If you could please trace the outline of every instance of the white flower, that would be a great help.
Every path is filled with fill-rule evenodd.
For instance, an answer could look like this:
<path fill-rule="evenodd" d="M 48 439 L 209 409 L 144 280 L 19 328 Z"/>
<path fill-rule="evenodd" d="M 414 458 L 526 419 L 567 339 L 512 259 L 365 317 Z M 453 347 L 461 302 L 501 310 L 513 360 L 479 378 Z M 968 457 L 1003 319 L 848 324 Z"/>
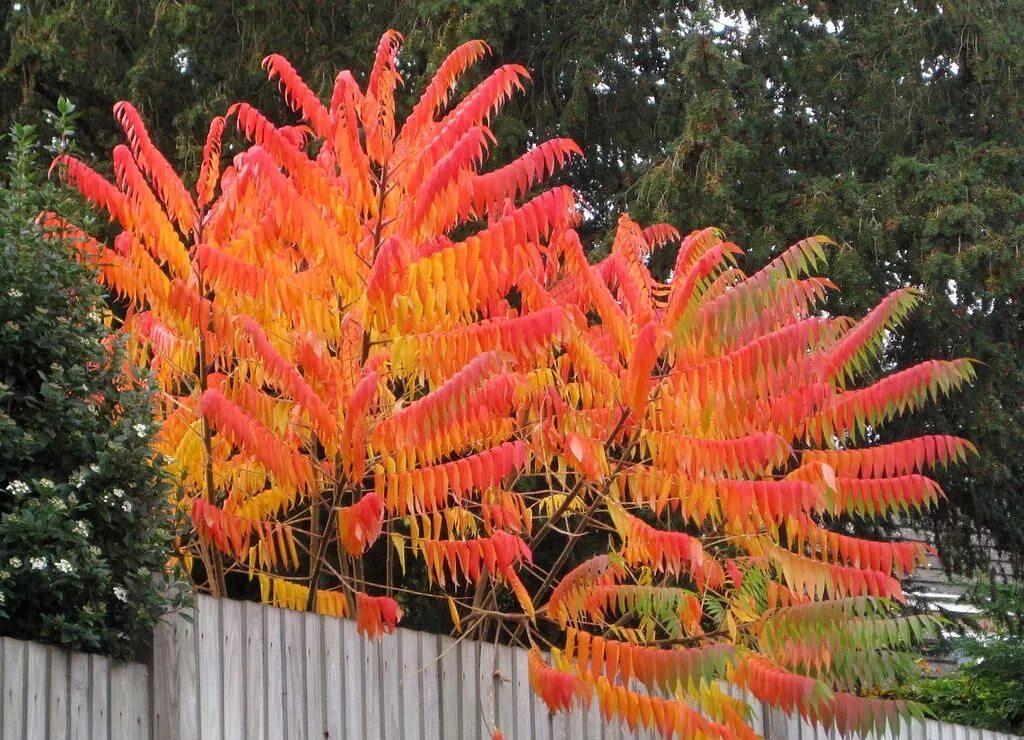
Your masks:
<path fill-rule="evenodd" d="M 87 538 L 89 535 L 89 531 L 87 523 L 84 521 L 80 520 L 75 523 L 74 527 L 74 531 L 83 538 Z"/>
<path fill-rule="evenodd" d="M 74 569 L 71 563 L 66 559 L 60 559 L 55 564 L 55 568 L 59 571 L 67 574 L 73 572 Z"/>
<path fill-rule="evenodd" d="M 47 561 L 45 557 L 33 557 L 29 559 L 29 565 L 31 569 L 36 570 L 42 570 L 46 569 L 47 565 Z"/>
<path fill-rule="evenodd" d="M 22 566 L 22 561 L 19 557 L 15 556 L 10 558 L 8 564 L 12 569 L 20 569 Z"/>
<path fill-rule="evenodd" d="M 11 493 L 15 495 L 23 495 L 28 493 L 30 489 L 28 485 L 22 481 L 18 480 L 9 482 L 6 488 Z"/>
<path fill-rule="evenodd" d="M 21 298 L 24 294 L 20 290 L 12 288 L 7 291 L 7 295 L 12 298 L 17 299 Z"/>
<path fill-rule="evenodd" d="M 64 511 L 67 509 L 67 505 L 65 501 L 57 498 L 53 498 L 49 500 L 52 507 L 56 510 L 60 511 Z"/>
<path fill-rule="evenodd" d="M 123 602 L 127 602 L 127 593 L 126 589 L 120 586 L 115 586 L 113 589 L 113 594 L 119 601 Z"/>
<path fill-rule="evenodd" d="M 125 494 L 124 490 L 120 488 L 114 488 L 111 492 L 114 497 L 118 499 L 123 498 Z"/>
<path fill-rule="evenodd" d="M 42 488 L 49 489 L 53 489 L 54 485 L 53 481 L 47 478 L 41 478 L 37 480 L 37 485 Z"/>
<path fill-rule="evenodd" d="M 102 553 L 101 549 L 97 545 L 93 545 L 89 547 L 90 553 L 95 557 L 100 557 Z"/>
<path fill-rule="evenodd" d="M 85 482 L 85 474 L 79 471 L 73 474 L 69 478 L 69 483 L 73 486 L 78 489 L 82 488 Z"/>
<path fill-rule="evenodd" d="M 11 575 L 9 571 L 5 570 L 0 570 L 0 581 L 3 581 L 9 579 Z"/>
<path fill-rule="evenodd" d="M 97 474 L 100 473 L 101 469 L 99 465 L 95 463 L 94 463 L 89 466 L 89 468 L 92 472 Z"/>
<path fill-rule="evenodd" d="M 131 513 L 132 509 L 132 503 L 126 500 L 122 502 L 122 507 L 121 505 L 122 510 L 126 513 Z"/>
<path fill-rule="evenodd" d="M 6 599 L 4 592 L 0 592 L 0 606 L 1 606 L 5 603 Z"/>
<path fill-rule="evenodd" d="M 146 436 L 148 429 L 146 425 L 141 423 L 136 423 L 138 424 L 133 425 L 133 429 L 139 438 L 143 438 Z"/>

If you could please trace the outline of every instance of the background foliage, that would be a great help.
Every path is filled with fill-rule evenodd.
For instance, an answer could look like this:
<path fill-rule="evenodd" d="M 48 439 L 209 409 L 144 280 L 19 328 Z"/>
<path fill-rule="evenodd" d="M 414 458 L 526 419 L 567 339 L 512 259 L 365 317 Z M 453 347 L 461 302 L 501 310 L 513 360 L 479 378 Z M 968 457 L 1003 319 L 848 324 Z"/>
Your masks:
<path fill-rule="evenodd" d="M 43 207 L 78 208 L 65 190 L 41 183 L 36 130 L 29 126 L 15 126 L 8 140 L 8 167 L 0 184 L 0 373 L 0 634 L 126 657 L 138 654 L 160 614 L 177 599 L 167 588 L 165 567 L 170 546 L 170 487 L 149 445 L 152 432 L 150 393 L 146 383 L 128 382 L 121 367 L 123 356 L 103 321 L 104 301 L 91 270 L 75 262 L 61 242 L 45 238 L 33 220 Z M 61 100 L 62 115 L 53 117 L 59 129 L 49 148 L 67 148 L 71 106 Z"/>
<path fill-rule="evenodd" d="M 317 92 L 326 93 L 336 68 L 354 68 L 371 54 L 381 28 L 396 27 L 408 35 L 401 71 L 412 76 L 434 68 L 446 50 L 469 38 L 487 38 L 498 59 L 516 59 L 531 69 L 534 82 L 498 123 L 498 162 L 551 135 L 569 135 L 587 154 L 569 173 L 587 203 L 589 232 L 605 234 L 609 215 L 627 206 L 644 221 L 665 220 L 686 229 L 715 223 L 747 245 L 753 267 L 808 233 L 830 233 L 846 245 L 832 272 L 844 291 L 835 310 L 856 316 L 899 284 L 928 287 L 927 303 L 912 319 L 903 340 L 889 347 L 889 362 L 902 367 L 926 357 L 972 356 L 985 363 L 978 383 L 956 402 L 926 413 L 927 426 L 973 439 L 983 454 L 979 463 L 942 480 L 951 502 L 933 516 L 946 562 L 966 570 L 985 563 L 984 550 L 974 547 L 982 533 L 1022 562 L 1024 527 L 1013 513 L 1024 468 L 1021 410 L 1020 226 L 1024 209 L 1024 130 L 1020 127 L 1023 16 L 1014 0 L 797 2 L 612 2 L 608 0 L 356 3 L 289 2 L 165 3 L 154 0 L 23 0 L 0 10 L 0 125 L 31 115 L 70 90 L 81 103 L 83 146 L 92 153 L 106 152 L 119 139 L 108 110 L 119 98 L 137 101 L 161 150 L 177 152 L 177 164 L 196 164 L 208 120 L 235 100 L 249 100 L 273 117 L 285 113 L 279 98 L 262 81 L 258 62 L 271 51 L 288 57 Z M 664 277 L 675 256 L 670 251 L 655 258 L 654 271 Z"/>

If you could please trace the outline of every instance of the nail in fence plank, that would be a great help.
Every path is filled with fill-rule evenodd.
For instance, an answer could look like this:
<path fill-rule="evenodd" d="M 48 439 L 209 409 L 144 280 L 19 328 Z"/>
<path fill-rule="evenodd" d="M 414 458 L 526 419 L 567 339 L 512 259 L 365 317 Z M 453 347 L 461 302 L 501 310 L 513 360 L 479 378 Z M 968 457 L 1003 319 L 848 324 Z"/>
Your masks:
<path fill-rule="evenodd" d="M 304 628 L 304 614 L 290 610 L 282 610 L 283 626 L 283 643 L 285 695 L 286 726 L 288 737 L 297 740 L 305 740 L 310 737 L 305 703 Z M 269 695 L 268 700 L 273 701 L 273 697 Z"/>
<path fill-rule="evenodd" d="M 283 629 L 282 622 L 283 610 L 273 607 L 267 607 L 264 612 L 265 648 L 265 700 L 267 711 L 266 739 L 271 740 L 284 737 L 287 720 L 284 683 L 284 649 L 282 643 Z"/>
<path fill-rule="evenodd" d="M 341 740 L 345 739 L 343 719 L 343 683 L 341 645 L 341 619 L 325 618 L 322 631 L 325 697 L 325 737 L 331 740 Z"/>
<path fill-rule="evenodd" d="M 221 620 L 220 625 L 222 657 L 223 707 L 223 737 L 227 740 L 244 740 L 246 736 L 245 715 L 245 676 L 242 655 L 243 634 L 245 626 L 242 617 L 242 602 L 224 599 L 221 605 Z"/>
<path fill-rule="evenodd" d="M 268 610 L 259 604 L 250 602 L 243 605 L 242 618 L 245 622 L 244 629 L 243 658 L 245 717 L 245 737 L 254 740 L 262 740 L 267 737 L 266 718 L 267 714 L 266 679 L 264 660 L 266 649 L 265 641 L 264 616 Z"/>
<path fill-rule="evenodd" d="M 27 678 L 26 687 L 27 695 L 26 718 L 26 738 L 32 738 L 47 737 L 48 666 L 47 647 L 34 643 L 28 643 L 26 660 L 27 666 Z"/>
<path fill-rule="evenodd" d="M 67 740 L 69 733 L 69 707 L 68 702 L 70 695 L 69 670 L 69 652 L 51 646 L 48 650 L 48 668 L 50 676 L 49 685 L 48 716 L 48 731 L 50 740 Z"/>

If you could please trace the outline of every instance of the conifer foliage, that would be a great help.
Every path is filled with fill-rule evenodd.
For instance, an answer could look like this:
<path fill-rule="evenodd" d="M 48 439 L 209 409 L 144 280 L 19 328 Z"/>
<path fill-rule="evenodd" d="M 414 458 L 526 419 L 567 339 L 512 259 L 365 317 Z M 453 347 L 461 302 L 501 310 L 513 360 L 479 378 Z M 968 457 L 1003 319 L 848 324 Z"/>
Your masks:
<path fill-rule="evenodd" d="M 452 95 L 460 75 L 487 52 L 480 41 L 461 45 L 440 67 L 403 123 L 395 119 L 399 34 L 383 36 L 364 87 L 348 71 L 338 74 L 329 104 L 317 99 L 286 59 L 271 55 L 264 64 L 302 123 L 277 126 L 243 102 L 212 122 L 194 195 L 153 146 L 137 110 L 123 102 L 114 109 L 128 140 L 113 153 L 116 185 L 69 156 L 55 162 L 63 176 L 122 226 L 111 247 L 79 233 L 81 254 L 98 262 L 105 283 L 130 306 L 123 327 L 138 358 L 152 367 L 164 390 L 161 445 L 184 482 L 195 532 L 180 548 L 202 587 L 222 596 L 229 576 L 256 579 L 266 603 L 354 618 L 368 636 L 391 632 L 402 614 L 396 596 L 415 585 L 398 574 L 416 561 L 433 594 L 447 597 L 456 625 L 504 619 L 536 646 L 530 662 L 534 688 L 554 712 L 598 703 L 605 717 L 683 737 L 751 736 L 745 705 L 726 686 L 847 732 L 888 724 L 914 708 L 861 695 L 913 668 L 909 647 L 934 627 L 928 618 L 898 616 L 899 582 L 924 556 L 919 545 L 857 539 L 845 523 L 934 505 L 943 494 L 923 472 L 964 458 L 971 448 L 964 440 L 932 436 L 872 448 L 873 429 L 958 387 L 973 376 L 969 361 L 932 361 L 868 382 L 876 354 L 918 299 L 913 289 L 894 293 L 860 321 L 828 316 L 817 307 L 834 285 L 813 273 L 825 263 L 826 238 L 802 240 L 751 277 L 736 266 L 740 250 L 712 228 L 682 238 L 671 282 L 656 282 L 645 265 L 653 249 L 681 239 L 668 225 L 643 228 L 623 216 L 608 258 L 591 266 L 574 227 L 578 219 L 572 190 L 537 186 L 580 152 L 569 139 L 544 142 L 508 165 L 485 172 L 493 114 L 528 78 L 523 67 L 505 64 L 461 97 Z M 610 551 L 581 562 L 576 545 L 592 530 L 606 530 Z M 227 163 L 224 138 L 233 127 L 249 142 Z M 563 645 L 545 658 L 538 647 L 554 626 Z M 551 537 L 555 555 L 534 563 L 534 552 Z"/>

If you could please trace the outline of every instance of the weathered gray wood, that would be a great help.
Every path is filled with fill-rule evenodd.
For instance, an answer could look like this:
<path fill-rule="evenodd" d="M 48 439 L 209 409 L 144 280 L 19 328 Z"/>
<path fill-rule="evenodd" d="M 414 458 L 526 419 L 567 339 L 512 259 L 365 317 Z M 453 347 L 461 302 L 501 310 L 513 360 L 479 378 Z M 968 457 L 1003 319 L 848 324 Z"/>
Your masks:
<path fill-rule="evenodd" d="M 93 655 L 90 662 L 90 710 L 91 740 L 105 740 L 110 737 L 109 712 L 110 703 L 109 688 L 109 680 L 111 663 L 109 659 L 101 656 Z"/>
<path fill-rule="evenodd" d="M 271 607 L 264 607 L 265 653 L 265 698 L 267 710 L 267 726 L 266 738 L 271 739 L 285 737 L 287 716 L 286 711 L 284 675 L 285 667 L 283 647 L 283 628 L 282 624 L 283 610 Z"/>
<path fill-rule="evenodd" d="M 399 723 L 404 740 L 424 740 L 421 718 L 423 714 L 422 699 L 422 672 L 420 668 L 419 634 L 405 629 L 397 629 L 395 637 L 398 650 L 398 660 L 397 664 L 400 711 Z"/>
<path fill-rule="evenodd" d="M 219 739 L 223 734 L 223 678 L 220 612 L 223 599 L 203 600 L 199 605 L 195 624 L 198 643 L 198 678 L 197 687 L 199 710 L 199 730 L 202 740 Z"/>
<path fill-rule="evenodd" d="M 381 695 L 381 711 L 384 738 L 405 737 L 402 726 L 401 687 L 401 667 L 399 649 L 399 641 L 396 634 L 378 641 L 379 646 Z"/>
<path fill-rule="evenodd" d="M 439 636 L 422 634 L 418 635 L 419 656 L 421 669 L 422 707 L 422 725 L 424 738 L 438 738 L 441 734 L 441 673 L 439 657 L 441 648 Z"/>
<path fill-rule="evenodd" d="M 25 711 L 25 662 L 26 644 L 17 640 L 5 639 L 3 649 L 3 694 L 4 712 L 2 728 L 4 738 L 22 738 L 24 733 Z"/>
<path fill-rule="evenodd" d="M 142 738 L 148 736 L 150 728 L 149 709 L 149 679 L 147 667 L 142 664 L 116 664 L 111 668 L 110 679 L 111 713 L 111 737 L 115 740 L 122 738 Z"/>
<path fill-rule="evenodd" d="M 552 716 L 528 686 L 527 651 L 403 630 L 372 642 L 359 637 L 352 621 L 199 597 L 196 628 L 178 615 L 168 618 L 156 631 L 151 665 L 113 663 L 110 659 L 0 638 L 0 728 L 5 738 L 139 738 L 200 738 L 244 737 L 268 740 L 284 737 L 389 740 L 423 740 L 443 737 L 486 740 L 497 725 L 509 740 L 643 739 L 656 737 L 649 729 L 630 730 L 617 721 L 605 724 L 596 709 Z M 753 720 L 768 740 L 839 740 L 835 727 L 823 728 L 773 710 L 767 711 L 734 687 L 724 687 L 730 696 L 750 702 Z M 864 740 L 1015 740 L 1010 736 L 929 721 L 902 723 L 896 730 L 867 736 Z"/>
<path fill-rule="evenodd" d="M 457 650 L 459 657 L 459 682 L 461 699 L 460 706 L 460 733 L 463 738 L 469 737 L 486 736 L 481 731 L 481 715 L 484 702 L 480 695 L 481 673 L 479 658 L 479 643 L 473 641 L 465 640 L 459 643 Z"/>
<path fill-rule="evenodd" d="M 326 720 L 325 731 L 327 740 L 341 740 L 345 739 L 343 714 L 344 708 L 341 629 L 342 620 L 326 619 L 322 629 L 325 696 L 324 704 Z"/>
<path fill-rule="evenodd" d="M 151 654 L 152 708 L 153 734 L 154 740 L 174 740 L 180 736 L 179 719 L 179 702 L 181 694 L 179 667 L 178 622 L 183 619 L 179 613 L 164 616 L 154 630 L 153 643 Z"/>
<path fill-rule="evenodd" d="M 88 740 L 90 732 L 90 716 L 89 699 L 90 677 L 89 655 L 75 652 L 70 657 L 70 686 L 71 692 L 69 701 L 70 721 L 70 737 L 74 740 Z"/>
<path fill-rule="evenodd" d="M 283 640 L 284 676 L 286 724 L 287 737 L 297 740 L 304 740 L 309 737 L 307 722 L 305 695 L 304 638 L 304 614 L 294 611 L 282 610 L 283 628 Z"/>
<path fill-rule="evenodd" d="M 244 703 L 245 737 L 254 740 L 262 740 L 267 737 L 266 730 L 267 703 L 264 659 L 266 650 L 265 640 L 264 617 L 267 610 L 257 603 L 246 603 L 243 608 L 242 617 L 244 624 L 243 670 L 245 687 Z"/>
<path fill-rule="evenodd" d="M 462 738 L 461 723 L 462 696 L 459 684 L 461 677 L 459 647 L 454 639 L 446 637 L 441 637 L 439 643 L 439 662 L 440 668 L 439 685 L 441 689 L 440 706 L 441 736 L 444 740 L 458 740 Z"/>
<path fill-rule="evenodd" d="M 242 652 L 243 635 L 245 626 L 242 616 L 242 602 L 222 600 L 220 627 L 221 631 L 223 702 L 223 730 L 222 737 L 226 740 L 245 740 L 246 736 L 245 711 L 245 677 Z"/>
<path fill-rule="evenodd" d="M 199 654 L 198 634 L 195 611 L 180 615 L 175 625 L 175 632 L 178 642 L 178 683 L 179 689 L 177 726 L 181 740 L 196 740 L 200 739 L 199 714 L 200 697 Z M 201 611 L 208 611 L 207 606 L 200 600 Z"/>
<path fill-rule="evenodd" d="M 55 647 L 49 647 L 48 653 L 49 687 L 48 710 L 48 731 L 50 740 L 66 740 L 69 734 L 69 722 L 70 712 L 68 702 L 70 695 L 69 670 L 69 652 Z"/>
<path fill-rule="evenodd" d="M 368 740 L 386 740 L 384 733 L 384 723 L 382 714 L 381 679 L 381 643 L 379 639 L 361 641 L 363 671 L 361 680 L 364 704 L 364 737 Z"/>
<path fill-rule="evenodd" d="M 502 645 L 495 647 L 497 662 L 497 675 L 493 683 L 495 690 L 495 706 L 498 728 L 501 729 L 507 740 L 520 740 L 515 715 L 515 698 L 512 648 Z"/>
<path fill-rule="evenodd" d="M 346 619 L 341 626 L 343 677 L 343 711 L 344 738 L 363 737 L 363 717 L 365 707 L 362 701 L 362 693 L 360 681 L 362 674 L 362 641 L 356 631 L 355 625 Z"/>
<path fill-rule="evenodd" d="M 46 646 L 28 642 L 26 660 L 26 738 L 47 737 L 47 704 L 49 696 L 48 689 L 48 658 Z"/>
<path fill-rule="evenodd" d="M 324 701 L 323 645 L 322 640 L 322 625 L 328 618 L 312 614 L 305 614 L 305 658 L 306 707 L 308 738 L 322 738 L 325 728 Z"/>

